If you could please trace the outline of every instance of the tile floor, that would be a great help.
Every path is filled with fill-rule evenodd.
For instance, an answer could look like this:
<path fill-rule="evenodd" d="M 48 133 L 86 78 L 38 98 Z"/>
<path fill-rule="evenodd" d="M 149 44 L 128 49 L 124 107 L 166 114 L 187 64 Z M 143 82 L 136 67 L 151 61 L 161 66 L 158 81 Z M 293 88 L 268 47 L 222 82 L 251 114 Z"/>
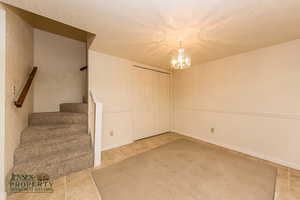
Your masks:
<path fill-rule="evenodd" d="M 101 198 L 91 176 L 91 171 L 96 169 L 88 169 L 60 178 L 54 181 L 54 192 L 52 193 L 39 194 L 33 193 L 19 193 L 11 195 L 7 200 L 101 200 Z M 135 155 L 150 150 L 154 148 L 181 138 L 183 138 L 202 143 L 201 141 L 174 133 L 168 133 L 141 140 L 131 144 L 103 152 L 102 157 L 103 163 L 101 168 L 108 166 Z M 293 170 L 270 162 L 261 160 L 256 158 L 222 148 L 211 144 L 206 144 L 215 148 L 219 148 L 244 157 L 248 159 L 253 159 L 259 162 L 263 162 L 275 166 L 278 170 L 278 174 L 276 183 L 275 200 L 300 200 L 300 171 Z"/>

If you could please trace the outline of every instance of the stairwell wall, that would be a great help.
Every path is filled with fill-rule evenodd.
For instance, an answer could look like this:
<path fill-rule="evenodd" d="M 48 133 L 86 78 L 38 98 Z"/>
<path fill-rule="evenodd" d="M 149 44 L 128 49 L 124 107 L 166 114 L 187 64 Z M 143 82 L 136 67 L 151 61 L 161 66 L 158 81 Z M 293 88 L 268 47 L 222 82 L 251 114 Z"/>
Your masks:
<path fill-rule="evenodd" d="M 4 200 L 6 198 L 5 185 L 5 168 L 4 170 L 5 164 L 5 73 L 6 63 L 5 59 L 6 55 L 6 24 L 6 12 L 4 6 L 3 7 L 0 2 L 0 200 Z"/>
<path fill-rule="evenodd" d="M 33 110 L 33 89 L 30 90 L 22 108 L 16 108 L 14 101 L 21 91 L 33 67 L 33 29 L 31 25 L 25 21 L 17 10 L 5 6 L 6 10 L 6 67 L 5 82 L 6 86 L 5 97 L 5 174 L 8 175 L 13 166 L 14 152 L 18 145 L 19 145 L 20 135 L 23 130 L 28 124 L 28 116 Z M 16 96 L 14 95 L 13 90 L 14 85 L 16 89 Z"/>
<path fill-rule="evenodd" d="M 34 93 L 34 112 L 52 112 L 59 111 L 59 104 L 64 103 L 80 103 L 83 101 L 83 97 L 86 93 L 87 88 L 84 75 L 80 70 L 81 67 L 86 66 L 86 43 L 51 33 L 37 29 L 34 29 L 34 65 L 39 68 L 33 85 Z"/>

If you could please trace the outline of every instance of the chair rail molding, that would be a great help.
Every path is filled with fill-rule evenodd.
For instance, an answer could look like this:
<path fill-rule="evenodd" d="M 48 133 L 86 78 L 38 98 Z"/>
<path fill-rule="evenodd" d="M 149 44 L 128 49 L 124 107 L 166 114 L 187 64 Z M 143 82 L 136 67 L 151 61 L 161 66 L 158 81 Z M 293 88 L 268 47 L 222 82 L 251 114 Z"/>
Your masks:
<path fill-rule="evenodd" d="M 101 165 L 101 161 L 102 141 L 102 131 L 103 107 L 103 103 L 99 101 L 92 91 L 90 91 L 90 95 L 92 100 L 92 110 L 90 114 L 92 118 L 92 138 L 94 154 L 94 166 L 95 168 L 100 166 Z"/>

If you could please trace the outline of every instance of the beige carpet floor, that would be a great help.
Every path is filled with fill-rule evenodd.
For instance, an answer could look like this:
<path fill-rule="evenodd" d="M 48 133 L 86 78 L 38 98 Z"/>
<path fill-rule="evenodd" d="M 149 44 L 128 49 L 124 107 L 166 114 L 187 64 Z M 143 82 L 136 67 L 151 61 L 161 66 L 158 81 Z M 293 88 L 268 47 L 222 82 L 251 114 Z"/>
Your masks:
<path fill-rule="evenodd" d="M 244 158 L 232 153 L 212 148 L 206 145 L 196 143 L 186 140 L 178 140 L 176 141 L 138 155 L 108 167 L 94 171 L 92 174 L 103 200 L 273 200 L 275 187 L 276 173 L 276 168 L 256 161 Z"/>

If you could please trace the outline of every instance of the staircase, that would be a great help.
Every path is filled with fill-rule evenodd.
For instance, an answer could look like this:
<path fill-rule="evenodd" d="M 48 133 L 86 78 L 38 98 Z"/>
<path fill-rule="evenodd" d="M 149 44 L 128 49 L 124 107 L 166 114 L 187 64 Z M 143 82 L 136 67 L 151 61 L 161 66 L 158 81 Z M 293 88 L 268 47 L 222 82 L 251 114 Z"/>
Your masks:
<path fill-rule="evenodd" d="M 43 174 L 48 174 L 51 178 L 55 178 L 69 174 L 87 168 L 92 167 L 93 163 L 93 155 L 91 147 L 91 138 L 88 134 L 88 127 L 87 104 L 81 103 L 60 104 L 60 112 L 44 113 L 34 113 L 29 116 L 29 126 L 22 132 L 20 146 L 15 150 L 13 174 L 30 174 L 34 175 Z"/>

